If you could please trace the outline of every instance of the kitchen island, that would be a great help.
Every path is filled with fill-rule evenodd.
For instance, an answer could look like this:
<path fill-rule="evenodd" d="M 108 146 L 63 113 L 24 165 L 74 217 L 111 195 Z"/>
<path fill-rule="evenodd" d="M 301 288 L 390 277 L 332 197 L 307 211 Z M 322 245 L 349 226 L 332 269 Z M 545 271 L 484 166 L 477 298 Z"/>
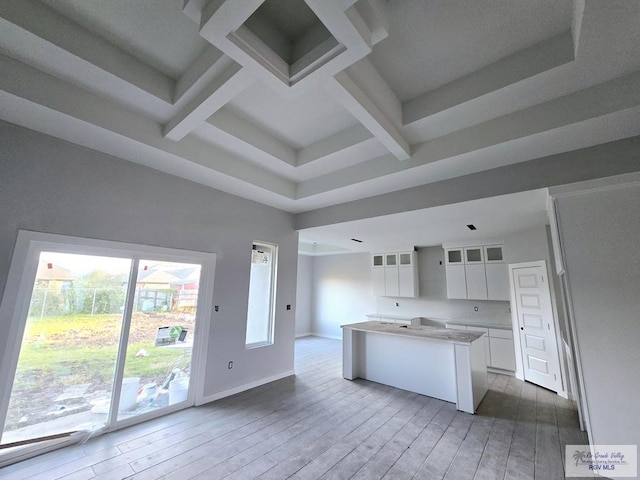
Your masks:
<path fill-rule="evenodd" d="M 488 390 L 484 332 L 462 331 L 425 326 L 414 326 L 374 321 L 343 325 L 343 377 L 350 380 L 361 378 L 455 403 L 458 410 L 473 414 Z"/>

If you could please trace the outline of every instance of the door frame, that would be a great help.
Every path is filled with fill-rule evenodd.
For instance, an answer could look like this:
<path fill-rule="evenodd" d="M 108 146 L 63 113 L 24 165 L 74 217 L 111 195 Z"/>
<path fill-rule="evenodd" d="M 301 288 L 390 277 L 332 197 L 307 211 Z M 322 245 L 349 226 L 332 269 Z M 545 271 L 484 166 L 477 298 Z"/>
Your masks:
<path fill-rule="evenodd" d="M 563 352 L 561 342 L 562 337 L 560 334 L 556 309 L 550 276 L 546 260 L 534 261 L 510 264 L 508 265 L 509 277 L 511 314 L 516 365 L 515 377 L 524 381 L 524 368 L 522 347 L 520 333 L 520 327 L 517 312 L 517 302 L 515 294 L 514 276 L 513 273 L 515 269 L 524 268 L 539 267 L 543 268 L 547 278 L 547 287 L 551 301 L 551 313 L 553 321 L 556 343 L 555 347 L 559 365 L 560 379 L 561 390 L 556 393 L 564 398 L 568 398 L 566 380 L 566 373 L 564 367 L 564 357 L 560 354 Z"/>
<path fill-rule="evenodd" d="M 141 258 L 147 258 L 184 263 L 196 263 L 201 265 L 200 291 L 196 313 L 197 320 L 195 327 L 192 360 L 194 374 L 191 381 L 186 406 L 198 405 L 206 401 L 204 390 L 206 360 L 208 353 L 216 259 L 217 254 L 161 247 L 38 232 L 19 230 L 0 307 L 0 321 L 8 326 L 6 338 L 6 348 L 0 360 L 0 424 L 4 426 L 29 308 L 30 296 L 23 293 L 33 291 L 39 255 L 40 251 L 45 251 L 131 258 L 135 262 Z M 111 431 L 144 421 L 159 415 L 148 415 L 144 414 L 130 419 L 117 421 L 107 427 L 106 431 Z M 186 407 L 182 405 L 173 409 L 163 409 L 161 415 Z M 62 441 L 53 441 L 56 445 L 72 443 L 71 439 L 67 438 Z M 115 384 L 114 388 L 117 402 L 120 385 Z M 87 434 L 75 436 L 76 443 L 88 435 Z M 135 278 L 134 285 L 128 287 L 135 289 Z M 52 442 L 43 442 L 50 446 Z"/>

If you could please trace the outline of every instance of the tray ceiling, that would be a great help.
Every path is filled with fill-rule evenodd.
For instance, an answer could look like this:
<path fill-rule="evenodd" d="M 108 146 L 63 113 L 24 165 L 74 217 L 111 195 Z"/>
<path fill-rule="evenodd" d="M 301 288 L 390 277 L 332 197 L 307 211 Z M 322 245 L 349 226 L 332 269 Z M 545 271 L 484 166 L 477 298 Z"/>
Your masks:
<path fill-rule="evenodd" d="M 304 212 L 573 151 L 640 135 L 640 2 L 633 0 L 480 0 L 474 1 L 350 0 L 4 0 L 0 6 L 0 118 L 72 142 L 292 212 Z"/>

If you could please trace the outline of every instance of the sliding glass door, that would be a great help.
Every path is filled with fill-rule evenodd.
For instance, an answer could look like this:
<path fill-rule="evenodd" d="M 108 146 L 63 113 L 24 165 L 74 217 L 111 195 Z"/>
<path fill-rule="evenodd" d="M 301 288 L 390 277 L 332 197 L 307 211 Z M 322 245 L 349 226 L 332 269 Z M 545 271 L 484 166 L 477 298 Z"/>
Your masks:
<path fill-rule="evenodd" d="M 120 403 L 117 418 L 121 419 L 136 416 L 186 402 L 190 383 L 192 354 L 194 339 L 201 266 L 194 264 L 184 264 L 143 259 L 138 262 L 137 276 L 131 316 L 125 344 L 124 369 L 121 385 Z"/>
<path fill-rule="evenodd" d="M 213 255 L 103 242 L 94 247 L 89 240 L 55 236 L 55 242 L 28 241 L 30 237 L 44 235 L 27 232 L 24 248 L 15 247 L 14 263 L 24 261 L 23 269 L 12 267 L 1 309 L 3 318 L 11 315 L 7 351 L 3 358 L 0 380 L 10 394 L 0 396 L 0 417 L 3 426 L 0 453 L 39 442 L 94 433 L 133 423 L 195 404 L 194 383 L 200 377 L 194 352 L 206 348 L 205 342 L 198 342 L 200 332 L 198 317 L 210 311 L 210 293 L 200 295 L 203 280 L 211 287 L 215 259 Z M 15 354 L 11 358 L 12 344 Z"/>
<path fill-rule="evenodd" d="M 130 259 L 46 252 L 40 254 L 25 327 L 2 435 L 2 445 L 87 429 L 105 428 L 108 411 L 98 408 L 102 403 L 110 404 L 120 336 L 122 331 L 124 306 L 132 262 Z"/>

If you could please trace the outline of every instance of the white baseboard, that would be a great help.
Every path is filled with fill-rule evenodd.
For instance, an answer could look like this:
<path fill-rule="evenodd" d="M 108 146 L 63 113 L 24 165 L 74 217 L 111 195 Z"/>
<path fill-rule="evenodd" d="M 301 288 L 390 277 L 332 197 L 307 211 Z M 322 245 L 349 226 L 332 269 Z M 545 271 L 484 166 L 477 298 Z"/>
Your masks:
<path fill-rule="evenodd" d="M 295 374 L 295 370 L 291 370 L 276 375 L 258 380 L 220 392 L 215 393 L 201 398 L 196 401 L 196 405 L 200 405 L 224 398 L 265 384 L 291 376 Z"/>
<path fill-rule="evenodd" d="M 313 336 L 337 340 L 341 340 L 342 342 L 342 336 L 337 336 L 322 334 L 314 332 L 309 335 Z"/>
<path fill-rule="evenodd" d="M 295 335 L 295 338 L 300 338 L 310 336 L 311 336 L 315 335 L 311 332 L 307 332 L 305 333 L 299 333 Z"/>

